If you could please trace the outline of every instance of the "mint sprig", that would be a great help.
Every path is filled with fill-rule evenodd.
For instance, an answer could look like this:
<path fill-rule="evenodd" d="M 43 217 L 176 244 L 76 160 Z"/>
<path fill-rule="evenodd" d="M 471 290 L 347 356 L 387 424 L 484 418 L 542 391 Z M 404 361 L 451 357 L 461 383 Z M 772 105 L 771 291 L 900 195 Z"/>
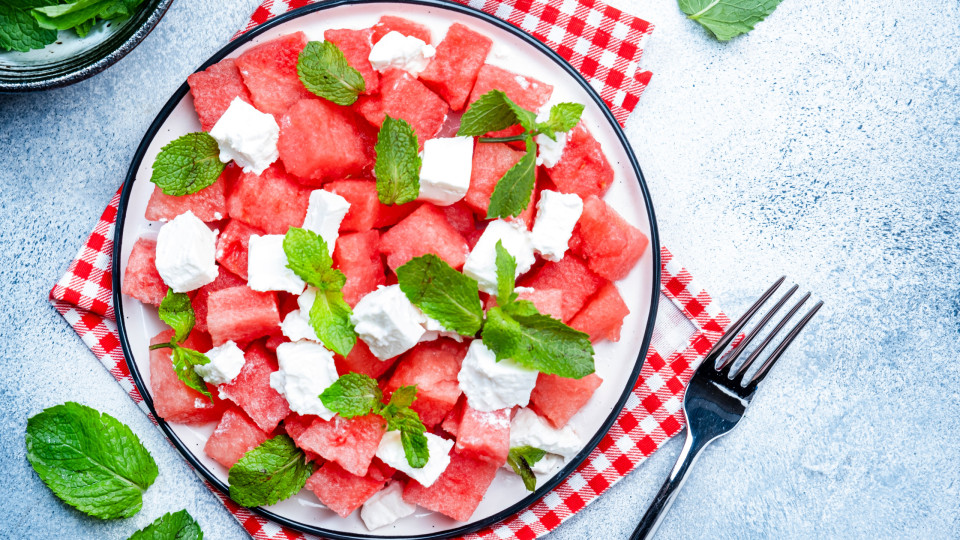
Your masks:
<path fill-rule="evenodd" d="M 530 203 L 531 197 L 536 181 L 536 165 L 537 147 L 532 135 L 528 133 L 525 137 L 526 152 L 523 157 L 504 174 L 498 181 L 490 198 L 487 215 L 487 219 L 516 216 L 520 215 Z"/>
<path fill-rule="evenodd" d="M 535 491 L 537 479 L 532 470 L 531 466 L 538 462 L 546 455 L 546 451 L 530 446 L 513 447 L 509 451 L 507 461 L 516 474 L 520 476 L 524 484 L 525 488 L 529 491 Z"/>
<path fill-rule="evenodd" d="M 727 0 L 721 3 L 715 0 L 678 0 L 679 7 L 691 19 L 695 20 L 716 37 L 719 41 L 727 41 L 737 36 L 751 31 L 757 23 L 763 20 L 777 8 L 781 0 Z"/>
<path fill-rule="evenodd" d="M 228 476 L 230 497 L 238 504 L 247 507 L 271 505 L 294 495 L 300 491 L 313 471 L 304 454 L 287 434 L 281 434 L 263 442 L 258 446 L 244 454 L 239 461 L 230 468 Z"/>
<path fill-rule="evenodd" d="M 386 205 L 403 204 L 415 200 L 419 194 L 419 177 L 422 161 L 418 153 L 419 145 L 416 135 L 411 125 L 402 119 L 395 119 L 387 115 L 379 131 L 375 147 L 376 157 L 374 170 L 379 201 Z"/>
<path fill-rule="evenodd" d="M 547 122 L 537 123 L 537 130 L 551 139 L 556 141 L 556 133 L 571 131 L 579 122 L 584 108 L 583 104 L 564 102 L 551 107 Z"/>
<path fill-rule="evenodd" d="M 481 96 L 469 106 L 462 116 L 460 125 L 457 132 L 457 136 L 481 136 L 491 132 L 503 130 L 518 123 L 515 110 L 508 105 L 509 99 L 504 92 L 497 90 L 491 90 Z"/>
<path fill-rule="evenodd" d="M 217 141 L 206 132 L 187 133 L 165 145 L 157 156 L 152 167 L 152 173 L 150 181 L 158 186 L 165 195 L 181 196 L 195 193 L 215 183 L 225 168 L 225 164 L 219 160 L 219 147 Z"/>
<path fill-rule="evenodd" d="M 204 395 L 213 403 L 213 398 L 201 376 L 195 371 L 194 366 L 207 364 L 211 361 L 204 354 L 181 345 L 188 337 L 195 324 L 195 314 L 189 296 L 184 293 L 176 293 L 171 288 L 161 302 L 158 313 L 161 320 L 174 330 L 174 335 L 170 342 L 157 344 L 150 346 L 151 350 L 166 348 L 172 349 L 171 357 L 175 373 L 180 381 L 190 388 Z"/>
<path fill-rule="evenodd" d="M 68 402 L 47 409 L 28 419 L 25 437 L 27 459 L 43 481 L 61 500 L 87 514 L 102 519 L 129 518 L 142 508 L 142 494 L 156 479 L 158 471 L 155 461 L 130 428 L 111 416 L 75 402 Z"/>
<path fill-rule="evenodd" d="M 203 540 L 203 533 L 199 525 L 185 509 L 174 513 L 166 513 L 146 527 L 134 533 L 128 540 Z"/>
<path fill-rule="evenodd" d="M 41 49 L 57 40 L 57 31 L 40 27 L 38 21 L 31 15 L 29 8 L 34 6 L 30 3 L 22 6 L 0 2 L 0 49 L 24 52 L 34 49 Z M 37 5 L 50 4 L 55 4 L 57 0 L 47 0 L 47 2 L 37 2 Z"/>
<path fill-rule="evenodd" d="M 323 391 L 319 396 L 325 407 L 348 419 L 368 414 L 372 411 L 382 402 L 383 394 L 375 379 L 365 375 L 351 372 L 344 375 Z"/>
<path fill-rule="evenodd" d="M 427 254 L 412 259 L 396 270 L 399 286 L 409 300 L 427 315 L 441 323 L 445 328 L 471 338 L 480 330 L 483 320 L 483 310 L 479 296 L 479 289 L 477 281 L 457 271 L 435 254 Z"/>
<path fill-rule="evenodd" d="M 497 301 L 499 305 L 506 305 L 516 300 L 518 294 L 514 292 L 517 263 L 515 258 L 509 253 L 503 245 L 501 240 L 498 240 L 495 246 L 496 258 L 495 258 L 497 281 Z"/>
<path fill-rule="evenodd" d="M 80 37 L 85 37 L 96 21 L 128 17 L 134 14 L 143 0 L 77 0 L 77 1 L 35 8 L 32 13 L 42 28 L 58 30 L 74 29 Z"/>
<path fill-rule="evenodd" d="M 333 43 L 329 41 L 318 42 L 311 40 L 299 54 L 297 65 L 298 78 L 311 93 L 339 105 L 348 106 L 353 104 L 357 99 L 358 95 L 365 90 L 365 81 L 361 73 L 349 65 L 342 51 Z"/>

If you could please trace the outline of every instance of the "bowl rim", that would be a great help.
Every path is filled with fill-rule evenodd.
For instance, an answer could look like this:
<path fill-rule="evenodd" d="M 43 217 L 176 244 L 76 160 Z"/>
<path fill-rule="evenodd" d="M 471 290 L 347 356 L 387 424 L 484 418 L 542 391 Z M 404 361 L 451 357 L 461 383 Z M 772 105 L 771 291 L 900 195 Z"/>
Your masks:
<path fill-rule="evenodd" d="M 619 143 L 623 145 L 642 192 L 650 228 L 649 248 L 652 256 L 653 271 L 649 313 L 636 362 L 622 393 L 611 412 L 580 452 L 549 480 L 518 502 L 488 517 L 453 528 L 433 533 L 390 537 L 408 540 L 430 540 L 468 534 L 499 522 L 527 508 L 542 498 L 572 474 L 597 446 L 619 416 L 639 377 L 652 337 L 658 307 L 661 271 L 661 261 L 658 230 L 652 202 L 648 187 L 631 146 L 622 128 L 594 88 L 567 60 L 525 31 L 501 19 L 468 6 L 443 0 L 332 0 L 328 2 L 308 5 L 277 16 L 237 37 L 228 43 L 196 70 L 204 70 L 263 33 L 307 14 L 352 4 L 413 4 L 452 11 L 477 18 L 512 34 L 543 54 L 571 76 L 600 108 L 604 117 L 613 129 Z M 208 482 L 229 499 L 229 487 L 200 462 L 179 438 L 166 421 L 156 414 L 151 395 L 145 385 L 132 353 L 125 326 L 121 289 L 121 270 L 120 266 L 123 230 L 129 198 L 139 169 L 150 144 L 173 110 L 190 90 L 185 81 L 166 103 L 147 130 L 133 158 L 124 181 L 118 206 L 114 235 L 112 270 L 113 301 L 124 360 L 141 396 L 160 428 L 192 467 Z M 256 515 L 297 531 L 336 540 L 383 539 L 381 535 L 343 532 L 309 525 L 286 518 L 261 507 L 245 509 Z"/>

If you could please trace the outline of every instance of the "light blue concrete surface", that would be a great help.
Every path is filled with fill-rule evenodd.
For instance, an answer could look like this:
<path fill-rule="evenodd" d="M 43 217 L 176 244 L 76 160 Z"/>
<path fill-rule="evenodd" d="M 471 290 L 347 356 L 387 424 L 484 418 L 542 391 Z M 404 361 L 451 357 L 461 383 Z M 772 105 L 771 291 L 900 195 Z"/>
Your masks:
<path fill-rule="evenodd" d="M 705 453 L 662 527 L 659 538 L 957 538 L 960 534 L 960 220 L 960 5 L 954 0 L 846 0 L 788 0 L 752 34 L 721 46 L 680 13 L 674 0 L 612 0 L 613 4 L 657 23 L 643 63 L 656 74 L 627 128 L 654 197 L 662 240 L 731 314 L 740 312 L 771 279 L 786 272 L 827 302 L 822 314 L 769 378 L 739 429 Z M 243 538 L 243 532 L 47 303 L 46 296 L 115 190 L 146 127 L 182 79 L 229 38 L 254 8 L 258 0 L 178 0 L 153 34 L 129 56 L 103 74 L 69 88 L 39 94 L 0 97 L 0 466 L 3 471 L 0 538 L 123 538 L 163 513 L 187 507 L 212 539 Z M 129 520 L 102 523 L 85 517 L 58 502 L 24 461 L 23 433 L 27 416 L 66 400 L 78 400 L 114 415 L 134 428 L 157 459 L 161 475 L 145 496 L 144 511 Z M 553 535 L 556 539 L 626 537 L 663 480 L 680 446 L 676 440 Z"/>

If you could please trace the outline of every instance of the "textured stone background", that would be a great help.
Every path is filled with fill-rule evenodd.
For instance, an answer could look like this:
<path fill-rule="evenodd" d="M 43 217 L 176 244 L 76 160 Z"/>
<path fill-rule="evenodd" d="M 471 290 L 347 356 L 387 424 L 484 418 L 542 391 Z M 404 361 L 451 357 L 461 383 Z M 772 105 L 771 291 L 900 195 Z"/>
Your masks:
<path fill-rule="evenodd" d="M 956 538 L 960 529 L 960 252 L 957 233 L 960 210 L 960 4 L 955 0 L 806 0 L 788 0 L 753 33 L 722 46 L 681 15 L 674 0 L 610 0 L 616 5 L 658 24 L 643 63 L 656 74 L 627 128 L 653 193 L 663 240 L 730 313 L 739 313 L 770 280 L 786 272 L 827 302 L 822 314 L 773 373 L 738 430 L 705 452 L 662 527 L 660 538 Z M 130 55 L 103 74 L 71 87 L 39 94 L 0 97 L 0 469 L 3 473 L 0 538 L 123 538 L 163 513 L 187 507 L 212 539 L 243 537 L 243 532 L 46 302 L 46 296 L 119 184 L 142 133 L 183 78 L 227 40 L 253 10 L 258 0 L 178 0 L 156 30 Z M 69 399 L 84 402 L 128 422 L 157 459 L 162 473 L 145 497 L 144 511 L 129 520 L 103 523 L 85 517 L 57 501 L 25 462 L 22 435 L 28 415 Z M 557 538 L 626 537 L 665 476 L 680 446 L 675 439 L 633 474 L 552 535 Z"/>

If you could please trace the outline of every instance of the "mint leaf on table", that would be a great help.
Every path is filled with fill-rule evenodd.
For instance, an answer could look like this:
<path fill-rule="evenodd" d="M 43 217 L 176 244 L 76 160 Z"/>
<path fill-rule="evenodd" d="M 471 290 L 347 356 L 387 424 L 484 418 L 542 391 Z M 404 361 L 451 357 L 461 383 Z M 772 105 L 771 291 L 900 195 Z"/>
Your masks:
<path fill-rule="evenodd" d="M 343 53 L 336 45 L 329 41 L 318 42 L 312 40 L 305 47 L 298 57 L 297 68 L 299 79 L 309 91 L 316 95 L 339 105 L 347 106 L 353 104 L 357 99 L 358 95 L 365 90 L 365 81 L 361 73 L 349 65 Z"/>
<path fill-rule="evenodd" d="M 50 44 L 55 42 L 57 38 L 57 30 L 41 28 L 36 19 L 26 10 L 34 6 L 25 1 L 21 7 L 20 2 L 6 2 L 0 1 L 0 49 L 24 52 L 34 49 L 41 49 Z"/>
<path fill-rule="evenodd" d="M 530 203 L 531 195 L 535 185 L 536 177 L 536 163 L 537 147 L 529 133 L 525 138 L 526 146 L 526 154 L 512 167 L 499 180 L 491 196 L 487 214 L 488 219 L 516 216 L 523 212 Z"/>
<path fill-rule="evenodd" d="M 519 122 L 514 108 L 508 103 L 512 103 L 503 91 L 497 90 L 491 90 L 478 98 L 475 102 L 471 104 L 461 117 L 461 122 L 457 132 L 457 136 L 480 136 L 495 131 L 499 131 L 514 125 Z"/>
<path fill-rule="evenodd" d="M 184 293 L 176 293 L 170 288 L 159 306 L 159 318 L 168 325 L 175 330 L 174 342 L 181 343 L 186 340 L 195 324 L 196 320 L 194 311 L 189 296 Z"/>
<path fill-rule="evenodd" d="M 352 372 L 343 375 L 319 395 L 321 401 L 325 407 L 345 418 L 352 418 L 368 414 L 372 411 L 376 411 L 381 404 L 383 396 L 376 380 L 368 376 Z"/>
<path fill-rule="evenodd" d="M 219 147 L 217 141 L 206 132 L 197 132 L 183 135 L 163 147 L 155 160 L 150 181 L 159 187 L 165 195 L 180 196 L 195 193 L 213 184 L 224 170 L 225 164 L 219 160 Z"/>
<path fill-rule="evenodd" d="M 495 247 L 496 257 L 495 262 L 496 266 L 497 284 L 497 301 L 500 306 L 504 306 L 516 300 L 518 294 L 514 292 L 515 286 L 516 269 L 517 267 L 516 260 L 503 246 L 501 240 L 498 240 Z"/>
<path fill-rule="evenodd" d="M 585 106 L 578 103 L 562 102 L 551 107 L 547 122 L 537 123 L 536 128 L 538 132 L 543 134 L 553 140 L 556 140 L 556 133 L 571 131 L 579 122 Z"/>
<path fill-rule="evenodd" d="M 203 540 L 203 533 L 199 525 L 185 509 L 174 513 L 166 513 L 146 527 L 134 533 L 128 540 Z"/>
<path fill-rule="evenodd" d="M 520 476 L 527 490 L 533 492 L 536 488 L 536 478 L 531 468 L 531 466 L 539 461 L 546 455 L 546 451 L 529 446 L 513 447 L 509 451 L 507 461 L 516 474 Z"/>
<path fill-rule="evenodd" d="M 135 514 L 142 508 L 142 494 L 154 481 L 159 473 L 156 463 L 137 437 L 128 427 L 109 415 L 75 402 L 68 402 L 44 410 L 28 420 L 25 437 L 27 459 L 43 481 L 60 499 L 88 515 L 102 519 L 126 518 Z"/>
<path fill-rule="evenodd" d="M 374 170 L 379 201 L 386 205 L 403 204 L 415 200 L 419 194 L 419 177 L 422 161 L 418 154 L 419 145 L 415 132 L 409 123 L 402 119 L 394 119 L 387 114 L 379 131 L 375 147 L 376 157 Z"/>
<path fill-rule="evenodd" d="M 288 435 L 281 434 L 267 440 L 248 452 L 235 464 L 230 468 L 228 476 L 230 497 L 238 504 L 247 507 L 271 505 L 295 495 L 303 488 L 308 478 L 312 473 L 312 467 L 306 460 L 304 452 L 297 447 Z"/>
<path fill-rule="evenodd" d="M 483 319 L 483 311 L 479 296 L 479 287 L 477 281 L 457 271 L 435 254 L 427 254 L 412 259 L 396 270 L 399 286 L 409 300 L 428 316 L 438 321 L 446 328 L 465 336 L 474 336 L 481 326 Z"/>
<path fill-rule="evenodd" d="M 763 20 L 778 7 L 780 0 L 705 0 L 678 0 L 679 7 L 691 19 L 695 20 L 715 36 L 719 41 L 726 41 L 752 30 L 757 23 Z"/>

